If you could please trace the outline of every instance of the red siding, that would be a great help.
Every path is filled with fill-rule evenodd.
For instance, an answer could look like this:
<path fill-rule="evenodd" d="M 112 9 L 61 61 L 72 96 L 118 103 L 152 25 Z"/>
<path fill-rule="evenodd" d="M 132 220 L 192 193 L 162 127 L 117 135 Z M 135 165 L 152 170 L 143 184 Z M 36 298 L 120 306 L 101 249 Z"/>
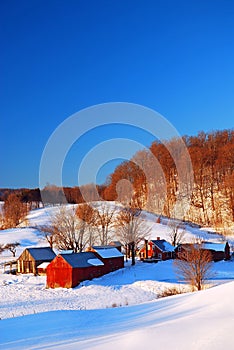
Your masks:
<path fill-rule="evenodd" d="M 151 242 L 148 242 L 148 258 L 154 258 L 164 260 L 171 259 L 175 256 L 173 256 L 173 252 L 163 252 L 156 246 Z M 140 251 L 140 258 L 145 259 L 146 257 L 146 247 L 144 246 Z"/>
<path fill-rule="evenodd" d="M 103 266 L 93 266 L 82 268 L 72 268 L 61 256 L 57 256 L 47 267 L 47 288 L 55 288 L 59 287 L 66 288 L 72 288 L 76 286 L 81 282 L 85 280 L 94 278 L 103 275 Z"/>
<path fill-rule="evenodd" d="M 103 274 L 106 274 L 116 270 L 120 269 L 124 267 L 124 256 L 119 257 L 107 258 L 102 258 L 98 253 L 94 251 L 93 253 L 97 256 L 96 257 L 104 263 L 104 268 L 103 266 L 104 272 Z"/>
<path fill-rule="evenodd" d="M 47 288 L 55 288 L 59 287 L 66 288 L 72 288 L 78 285 L 82 281 L 91 279 L 99 277 L 110 272 L 124 267 L 124 257 L 111 258 L 105 259 L 101 258 L 98 254 L 94 254 L 104 263 L 104 266 L 93 266 L 81 268 L 72 268 L 65 259 L 61 256 L 57 256 L 48 266 L 46 271 L 47 273 Z"/>
<path fill-rule="evenodd" d="M 60 256 L 58 256 L 48 265 L 47 270 L 47 287 L 50 288 L 58 288 L 56 287 L 68 288 L 72 287 L 72 267 Z"/>
<path fill-rule="evenodd" d="M 73 268 L 72 275 L 72 287 L 74 287 L 78 285 L 81 282 L 85 280 L 88 280 L 99 277 L 103 275 L 103 266 L 92 266 L 94 267 L 78 268 Z"/>

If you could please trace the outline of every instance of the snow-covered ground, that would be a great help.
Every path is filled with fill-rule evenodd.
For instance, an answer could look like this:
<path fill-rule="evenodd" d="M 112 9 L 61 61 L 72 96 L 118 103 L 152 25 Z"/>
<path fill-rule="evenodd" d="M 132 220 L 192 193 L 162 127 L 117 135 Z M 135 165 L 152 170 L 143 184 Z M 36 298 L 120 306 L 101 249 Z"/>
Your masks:
<path fill-rule="evenodd" d="M 189 349 L 196 350 L 204 349 L 209 350 L 219 350 L 227 348 L 233 349 L 233 339 L 234 305 L 233 301 L 234 281 L 201 292 L 178 295 L 132 306 L 105 309 L 64 311 L 53 311 L 4 320 L 0 321 L 0 349 L 55 349 L 59 350 L 94 349 L 106 350 L 113 349 L 140 349 L 144 348 L 185 350 Z"/>
<path fill-rule="evenodd" d="M 209 283 L 212 288 L 196 293 L 188 293 L 166 298 L 158 299 L 159 294 L 168 287 L 175 286 L 185 292 L 190 291 L 189 287 L 178 280 L 173 267 L 173 261 L 160 262 L 156 264 L 149 264 L 138 261 L 132 268 L 130 262 L 126 263 L 125 268 L 93 280 L 84 282 L 74 289 L 45 289 L 45 276 L 4 274 L 0 267 L 0 349 L 107 349 L 120 347 L 124 349 L 139 349 L 148 347 L 166 349 L 206 349 L 218 350 L 227 347 L 232 348 L 232 330 L 234 319 L 234 261 L 223 261 L 213 264 L 213 275 Z M 19 241 L 22 247 L 17 250 L 17 257 L 26 246 L 46 245 L 35 226 L 47 224 L 57 207 L 33 210 L 29 215 L 29 228 L 22 228 L 0 231 L 0 244 Z M 145 213 L 146 224 L 151 227 L 151 239 L 158 237 L 168 239 L 168 228 L 166 224 L 157 224 L 155 215 Z M 185 240 L 192 240 L 198 236 L 213 242 L 220 242 L 220 236 L 208 233 L 203 230 L 186 226 Z M 13 258 L 5 251 L 0 257 L 3 262 Z"/>

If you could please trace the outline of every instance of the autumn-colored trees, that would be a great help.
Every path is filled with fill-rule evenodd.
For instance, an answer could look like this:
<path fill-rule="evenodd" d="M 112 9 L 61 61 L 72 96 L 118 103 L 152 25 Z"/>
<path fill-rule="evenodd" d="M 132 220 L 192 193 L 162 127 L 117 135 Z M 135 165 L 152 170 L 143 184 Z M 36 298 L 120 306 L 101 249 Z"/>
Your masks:
<path fill-rule="evenodd" d="M 187 138 L 187 146 L 192 160 L 195 183 L 193 194 L 192 203 L 188 215 L 191 220 L 202 224 L 215 225 L 219 228 L 226 227 L 234 220 L 234 204 L 233 200 L 234 186 L 233 175 L 234 177 L 234 131 L 230 130 L 224 130 L 207 134 L 203 132 L 194 137 Z"/>
<path fill-rule="evenodd" d="M 22 202 L 27 203 L 29 208 L 38 207 L 42 203 L 46 205 L 71 203 L 73 204 L 99 200 L 118 201 L 127 206 L 132 199 L 137 198 L 141 208 L 172 218 L 178 218 L 204 225 L 211 225 L 220 230 L 227 230 L 234 220 L 234 130 L 224 130 L 207 133 L 201 132 L 195 136 L 185 136 L 181 139 L 173 139 L 162 142 L 156 140 L 149 148 L 138 152 L 128 161 L 121 163 L 109 177 L 104 185 L 100 186 L 93 184 L 89 184 L 79 187 L 66 187 L 62 188 L 52 185 L 48 185 L 41 192 L 37 189 L 29 190 L 25 189 L 21 190 L 0 189 L 0 199 L 5 201 L 11 194 L 17 194 Z M 176 204 L 181 203 L 181 208 Z"/>
<path fill-rule="evenodd" d="M 22 202 L 20 198 L 17 194 L 13 193 L 11 193 L 7 198 L 4 203 L 3 208 L 3 227 L 6 228 L 11 228 L 15 227 L 21 223 L 24 220 L 28 213 L 28 207 L 27 203 Z"/>
<path fill-rule="evenodd" d="M 119 199 L 122 201 L 131 196 L 140 196 L 143 205 L 142 208 L 152 211 L 158 214 L 182 219 L 204 225 L 212 225 L 217 227 L 217 229 L 227 229 L 234 222 L 234 130 L 225 130 L 223 131 L 216 131 L 209 133 L 201 132 L 196 136 L 184 136 L 183 141 L 190 158 L 190 162 L 186 159 L 181 140 L 177 139 L 168 140 L 163 143 L 156 141 L 152 144 L 149 150 L 144 150 L 137 153 L 130 161 L 126 161 L 118 166 L 108 179 L 110 180 L 105 190 L 106 199 L 111 200 Z M 174 206 L 181 199 L 189 204 L 189 210 L 179 211 L 179 207 Z M 187 169 L 183 173 L 183 178 L 181 178 L 181 170 Z M 194 182 L 190 181 L 193 177 Z"/>

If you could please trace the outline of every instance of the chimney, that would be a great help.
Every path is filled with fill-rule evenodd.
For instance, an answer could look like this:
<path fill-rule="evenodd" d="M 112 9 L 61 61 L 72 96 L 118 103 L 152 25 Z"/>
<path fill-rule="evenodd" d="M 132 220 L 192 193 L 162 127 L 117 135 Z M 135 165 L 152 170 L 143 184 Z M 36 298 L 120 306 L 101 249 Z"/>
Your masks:
<path fill-rule="evenodd" d="M 145 239 L 145 258 L 148 259 L 148 240 Z"/>
<path fill-rule="evenodd" d="M 160 237 L 157 237 L 157 240 L 160 240 Z"/>

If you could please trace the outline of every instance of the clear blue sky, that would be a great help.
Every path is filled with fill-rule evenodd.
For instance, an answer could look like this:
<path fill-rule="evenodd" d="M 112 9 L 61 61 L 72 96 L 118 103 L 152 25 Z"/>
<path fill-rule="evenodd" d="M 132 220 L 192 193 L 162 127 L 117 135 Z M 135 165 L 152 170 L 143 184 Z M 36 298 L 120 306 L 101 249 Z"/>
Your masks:
<path fill-rule="evenodd" d="M 169 120 L 177 129 L 181 135 L 192 135 L 201 130 L 208 131 L 219 129 L 234 128 L 234 0 L 151 0 L 82 1 L 76 0 L 1 0 L 0 5 L 0 109 L 1 151 L 0 160 L 1 164 L 0 187 L 37 187 L 40 158 L 47 140 L 56 127 L 66 118 L 85 107 L 106 102 L 121 101 L 141 104 L 156 110 Z M 64 176 L 64 185 L 77 185 L 76 175 L 79 161 L 85 153 L 97 143 L 112 137 L 129 135 L 128 130 L 124 129 L 107 130 L 101 128 L 86 138 L 84 143 L 73 147 L 65 163 Z M 137 132 L 131 137 L 148 146 L 153 140 L 144 133 Z M 113 170 L 113 164 L 101 172 L 98 181 L 102 182 L 109 171 Z"/>

